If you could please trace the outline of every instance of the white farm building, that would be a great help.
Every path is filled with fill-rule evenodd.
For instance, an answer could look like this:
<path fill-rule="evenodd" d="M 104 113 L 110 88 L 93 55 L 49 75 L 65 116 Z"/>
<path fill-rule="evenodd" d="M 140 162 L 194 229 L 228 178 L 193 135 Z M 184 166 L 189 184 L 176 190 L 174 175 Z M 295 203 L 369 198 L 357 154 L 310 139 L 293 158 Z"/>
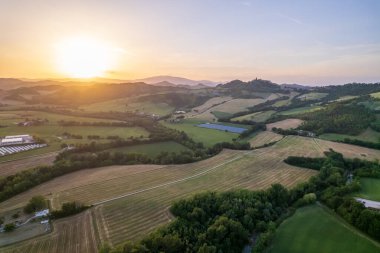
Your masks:
<path fill-rule="evenodd" d="M 12 136 L 5 136 L 0 142 L 0 146 L 15 145 L 19 144 L 32 143 L 34 142 L 33 137 L 29 135 L 16 135 Z"/>

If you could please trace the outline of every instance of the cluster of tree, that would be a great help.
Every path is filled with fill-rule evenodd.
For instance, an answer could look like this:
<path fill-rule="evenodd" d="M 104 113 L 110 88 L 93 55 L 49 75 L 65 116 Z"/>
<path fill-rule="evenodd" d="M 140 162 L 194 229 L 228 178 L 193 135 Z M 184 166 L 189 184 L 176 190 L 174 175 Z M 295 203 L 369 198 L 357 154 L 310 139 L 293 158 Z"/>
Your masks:
<path fill-rule="evenodd" d="M 11 232 L 16 229 L 16 225 L 13 223 L 7 223 L 9 224 L 5 224 L 4 227 L 4 232 Z"/>
<path fill-rule="evenodd" d="M 98 135 L 89 135 L 88 134 L 87 139 L 92 140 L 98 140 L 102 138 Z"/>
<path fill-rule="evenodd" d="M 315 158 L 305 157 L 289 156 L 283 161 L 290 165 L 306 168 L 312 169 L 314 170 L 318 170 L 322 167 L 326 160 L 326 158 Z"/>
<path fill-rule="evenodd" d="M 302 130 L 312 131 L 319 135 L 323 133 L 335 133 L 356 135 L 365 129 L 369 127 L 370 123 L 375 120 L 375 114 L 368 109 L 364 106 L 355 104 L 335 103 L 329 105 L 324 109 L 313 112 L 303 114 L 300 118 L 306 121 L 299 128 L 304 129 Z"/>
<path fill-rule="evenodd" d="M 377 240 L 380 240 L 380 212 L 373 210 L 368 209 L 361 203 L 351 198 L 345 198 L 341 199 L 334 199 L 333 203 L 330 207 L 332 208 L 342 217 L 348 222 Z"/>
<path fill-rule="evenodd" d="M 265 131 L 266 129 L 266 124 L 262 123 L 250 122 L 251 125 L 249 129 L 240 134 L 239 138 L 245 138 L 249 136 L 253 133 L 259 131 Z M 246 124 L 243 120 L 242 124 Z"/>
<path fill-rule="evenodd" d="M 30 199 L 28 203 L 24 208 L 24 212 L 28 214 L 41 210 L 46 209 L 48 205 L 47 202 L 47 201 L 44 197 L 39 195 L 40 196 L 35 196 Z"/>
<path fill-rule="evenodd" d="M 242 98 L 253 98 L 257 97 L 257 92 L 268 93 L 277 93 L 288 94 L 291 92 L 288 90 L 282 89 L 281 86 L 270 81 L 266 80 L 259 79 L 255 79 L 255 80 L 244 82 L 240 80 L 234 80 L 225 84 L 221 84 L 216 87 L 223 90 L 220 90 L 230 96 Z"/>
<path fill-rule="evenodd" d="M 370 142 L 356 139 L 346 138 L 342 139 L 344 140 L 339 140 L 336 142 L 348 143 L 346 144 L 351 144 L 355 145 L 369 148 L 374 149 L 380 150 L 380 143 L 378 142 Z"/>
<path fill-rule="evenodd" d="M 315 134 L 309 131 L 300 130 L 296 129 L 285 129 L 273 127 L 272 130 L 274 132 L 283 135 L 294 135 L 310 137 L 314 137 L 315 135 Z"/>
<path fill-rule="evenodd" d="M 378 132 L 380 132 L 380 124 L 376 122 L 377 123 L 371 123 L 370 126 L 372 129 Z"/>
<path fill-rule="evenodd" d="M 61 135 L 65 137 L 65 138 L 76 139 L 83 139 L 83 136 L 78 134 L 73 134 L 66 132 L 65 132 Z"/>
<path fill-rule="evenodd" d="M 57 219 L 62 218 L 76 214 L 81 212 L 91 207 L 78 202 L 74 201 L 72 202 L 63 203 L 60 210 L 57 210 L 51 211 L 50 216 L 53 219 Z"/>
<path fill-rule="evenodd" d="M 134 122 L 87 122 L 71 121 L 59 120 L 57 123 L 62 126 L 90 126 L 99 127 L 129 127 L 134 126 L 133 123 Z"/>
<path fill-rule="evenodd" d="M 258 191 L 238 190 L 221 193 L 210 192 L 198 194 L 187 200 L 181 200 L 173 204 L 170 209 L 171 213 L 177 217 L 173 222 L 149 235 L 137 243 L 128 243 L 119 248 L 112 250 L 112 252 L 121 252 L 125 253 L 130 252 L 240 252 L 244 246 L 248 241 L 249 234 L 254 231 L 261 232 L 266 232 L 274 220 L 278 220 L 287 209 L 289 205 L 289 193 L 287 189 L 278 184 L 265 191 Z"/>

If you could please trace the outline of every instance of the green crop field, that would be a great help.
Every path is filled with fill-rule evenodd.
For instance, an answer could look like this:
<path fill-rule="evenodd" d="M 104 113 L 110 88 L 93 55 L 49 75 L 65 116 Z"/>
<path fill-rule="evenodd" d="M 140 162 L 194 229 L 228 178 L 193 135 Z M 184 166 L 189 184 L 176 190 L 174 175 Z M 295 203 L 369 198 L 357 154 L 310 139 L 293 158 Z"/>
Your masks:
<path fill-rule="evenodd" d="M 230 117 L 230 116 L 233 114 L 224 112 L 218 111 L 213 111 L 209 112 L 212 113 L 215 117 L 219 119 L 226 118 Z"/>
<path fill-rule="evenodd" d="M 370 94 L 372 97 L 376 98 L 380 98 L 380 92 L 378 92 Z"/>
<path fill-rule="evenodd" d="M 350 100 L 358 97 L 356 96 L 346 95 L 348 96 L 343 96 L 338 98 L 338 99 L 332 101 L 343 101 Z"/>
<path fill-rule="evenodd" d="M 304 94 L 298 97 L 301 100 L 317 100 L 323 98 L 329 94 L 326 93 L 310 92 L 311 93 Z"/>
<path fill-rule="evenodd" d="M 360 197 L 376 201 L 380 201 L 380 179 L 372 178 L 361 178 L 360 181 L 361 185 L 361 189 L 358 195 Z"/>
<path fill-rule="evenodd" d="M 302 107 L 288 110 L 277 113 L 280 115 L 292 115 L 305 113 L 310 112 L 316 111 L 321 109 L 324 107 L 318 106 L 312 106 L 308 107 Z"/>
<path fill-rule="evenodd" d="M 360 134 L 356 136 L 341 134 L 333 134 L 327 133 L 329 134 L 323 134 L 319 136 L 322 139 L 336 141 L 341 141 L 345 139 L 346 138 L 361 140 L 361 141 L 374 142 L 376 143 L 380 141 L 380 133 L 373 130 L 369 128 Z"/>
<path fill-rule="evenodd" d="M 238 138 L 239 134 L 210 129 L 195 126 L 204 122 L 203 121 L 193 120 L 188 119 L 178 123 L 162 122 L 165 126 L 176 129 L 180 131 L 183 131 L 189 135 L 193 139 L 198 142 L 202 142 L 205 146 L 210 147 L 217 143 L 222 142 L 230 142 L 234 139 Z"/>
<path fill-rule="evenodd" d="M 175 153 L 180 153 L 181 151 L 185 151 L 189 150 L 188 148 L 176 142 L 172 141 L 165 141 L 167 142 L 163 142 L 148 144 L 144 144 L 136 145 L 128 147 L 124 147 L 112 149 L 107 150 L 107 151 L 114 152 L 133 153 L 137 153 L 144 154 L 152 158 L 156 157 L 158 155 L 162 152 Z"/>
<path fill-rule="evenodd" d="M 338 218 L 333 214 L 318 205 L 313 205 L 298 209 L 294 215 L 286 220 L 281 224 L 276 232 L 273 243 L 269 251 L 271 253 L 332 253 L 339 252 L 362 253 L 369 253 L 380 252 L 380 244 L 372 241 L 345 222 Z"/>

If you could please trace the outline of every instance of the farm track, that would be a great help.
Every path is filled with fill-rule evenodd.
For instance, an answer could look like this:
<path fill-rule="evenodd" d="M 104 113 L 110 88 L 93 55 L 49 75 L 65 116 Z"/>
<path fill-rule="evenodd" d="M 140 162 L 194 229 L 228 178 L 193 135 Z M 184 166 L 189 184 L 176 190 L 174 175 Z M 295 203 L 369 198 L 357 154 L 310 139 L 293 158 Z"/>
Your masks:
<path fill-rule="evenodd" d="M 159 226 L 168 223 L 171 218 L 167 213 L 170 206 L 174 201 L 205 191 L 222 191 L 242 188 L 255 190 L 264 189 L 274 183 L 281 183 L 287 187 L 291 187 L 306 180 L 316 173 L 315 171 L 293 167 L 282 162 L 288 155 L 322 156 L 324 151 L 333 146 L 339 152 L 352 157 L 360 157 L 362 153 L 366 153 L 368 159 L 380 158 L 380 151 L 372 151 L 364 148 L 348 147 L 333 143 L 307 138 L 292 136 L 287 136 L 273 146 L 250 151 L 238 151 L 226 150 L 212 158 L 192 164 L 157 167 L 153 169 L 149 166 L 140 173 L 134 169 L 127 173 L 127 168 L 135 168 L 131 165 L 111 170 L 114 174 L 124 173 L 122 177 L 110 176 L 106 179 L 88 182 L 84 181 L 72 189 L 56 189 L 54 184 L 46 183 L 42 189 L 49 189 L 52 193 L 51 197 L 57 204 L 70 200 L 76 200 L 98 205 L 84 213 L 76 216 L 54 222 L 55 231 L 49 234 L 0 249 L 6 252 L 89 252 L 96 249 L 100 242 L 108 241 L 112 245 L 117 245 L 126 240 L 137 240 Z M 18 201 L 27 201 L 31 195 L 40 192 L 33 189 L 22 197 L 17 196 L 0 204 L 0 208 L 17 206 Z M 63 182 L 72 177 L 62 178 Z M 107 171 L 106 167 L 98 171 Z M 89 177 L 94 177 L 99 174 L 95 174 Z"/>

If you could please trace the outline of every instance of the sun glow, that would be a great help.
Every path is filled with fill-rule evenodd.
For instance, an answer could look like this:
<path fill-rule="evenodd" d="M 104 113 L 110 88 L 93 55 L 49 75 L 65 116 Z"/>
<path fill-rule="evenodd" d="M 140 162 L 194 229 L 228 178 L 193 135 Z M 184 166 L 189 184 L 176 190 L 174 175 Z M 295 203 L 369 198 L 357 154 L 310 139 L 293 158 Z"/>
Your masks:
<path fill-rule="evenodd" d="M 113 50 L 110 46 L 94 39 L 82 37 L 78 37 L 65 40 L 60 43 L 56 46 L 56 51 L 57 55 L 56 58 L 59 71 L 68 76 L 75 78 L 87 78 L 100 77 L 105 75 L 107 71 L 110 71 L 115 60 Z"/>

